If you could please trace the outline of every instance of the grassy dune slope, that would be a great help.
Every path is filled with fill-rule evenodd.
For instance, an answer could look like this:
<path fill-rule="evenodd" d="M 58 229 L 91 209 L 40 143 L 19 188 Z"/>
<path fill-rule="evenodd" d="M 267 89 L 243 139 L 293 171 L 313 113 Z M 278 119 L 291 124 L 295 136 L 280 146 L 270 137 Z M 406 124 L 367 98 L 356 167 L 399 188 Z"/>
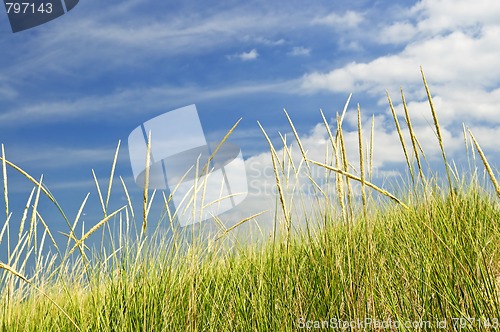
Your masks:
<path fill-rule="evenodd" d="M 9 262 L 1 262 L 0 305 L 0 330 L 12 331 L 287 331 L 302 328 L 325 328 L 351 330 L 489 330 L 499 326 L 500 226 L 499 190 L 495 174 L 471 133 L 465 136 L 469 153 L 475 148 L 481 159 L 475 160 L 479 165 L 462 174 L 448 166 L 445 151 L 441 149 L 446 172 L 444 179 L 422 167 L 425 158 L 421 151 L 407 111 L 404 118 L 412 141 L 404 142 L 402 128 L 393 109 L 395 122 L 407 160 L 409 179 L 395 194 L 371 183 L 371 153 L 363 153 L 373 147 L 359 146 L 361 159 L 356 172 L 346 159 L 342 130 L 343 115 L 339 115 L 337 128 L 325 127 L 330 137 L 332 157 L 319 161 L 309 159 L 290 121 L 302 158 L 301 166 L 292 163 L 286 145 L 282 156 L 270 145 L 277 184 L 280 214 L 274 222 L 281 231 L 263 244 L 237 246 L 228 251 L 218 241 L 194 242 L 181 246 L 181 235 L 168 239 L 156 233 L 150 237 L 126 231 L 113 241 L 116 250 L 93 252 L 84 248 L 84 241 L 115 217 L 128 226 L 133 217 L 132 202 L 118 211 L 106 211 L 108 198 L 101 197 L 106 217 L 80 237 L 73 231 L 79 220 L 68 222 L 68 247 L 63 252 L 52 242 L 57 256 L 43 256 L 37 251 L 33 225 L 37 223 L 50 239 L 50 231 L 36 211 L 39 194 L 52 197 L 39 181 L 29 178 L 36 185 L 33 195 L 31 219 L 26 217 L 26 229 L 11 232 L 7 220 L 0 234 L 0 240 L 8 234 L 12 242 Z M 326 193 L 318 184 L 316 213 L 310 217 L 311 226 L 294 231 L 290 197 L 286 193 L 286 180 L 314 166 L 331 170 L 334 193 Z M 25 263 L 32 254 L 37 262 L 38 274 L 25 278 Z M 5 201 L 8 199 L 6 167 L 15 167 L 2 154 Z M 437 116 L 428 93 L 438 143 L 443 147 Z M 148 205 L 152 199 L 146 189 L 144 199 L 143 225 L 148 217 Z M 359 138 L 362 143 L 364 134 L 359 121 Z M 230 232 L 222 231 L 220 235 L 231 236 Z M 356 185 L 361 194 L 354 194 Z"/>

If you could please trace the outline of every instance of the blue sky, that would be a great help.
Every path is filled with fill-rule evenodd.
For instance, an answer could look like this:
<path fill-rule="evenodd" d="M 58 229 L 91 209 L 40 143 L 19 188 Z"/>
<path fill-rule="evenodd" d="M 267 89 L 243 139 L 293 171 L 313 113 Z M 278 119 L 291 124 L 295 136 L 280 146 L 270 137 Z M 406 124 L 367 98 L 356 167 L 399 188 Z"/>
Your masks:
<path fill-rule="evenodd" d="M 390 117 L 385 94 L 388 89 L 400 111 L 399 86 L 403 87 L 422 144 L 431 160 L 437 160 L 439 155 L 418 67 L 423 66 L 434 97 L 449 155 L 463 161 L 462 122 L 470 127 L 494 166 L 498 163 L 500 124 L 499 110 L 500 100 L 500 2 L 493 0 L 398 1 L 397 5 L 392 1 L 198 1 L 157 2 L 140 0 L 103 1 L 82 0 L 71 12 L 44 25 L 12 34 L 5 13 L 0 16 L 0 140 L 5 146 L 7 158 L 25 169 L 36 178 L 42 176 L 69 215 L 74 216 L 87 192 L 92 192 L 89 202 L 89 215 L 99 207 L 91 172 L 94 168 L 99 179 L 107 180 L 117 141 L 122 140 L 117 171 L 131 189 L 134 185 L 126 143 L 129 133 L 143 122 L 164 112 L 195 103 L 208 138 L 216 142 L 239 118 L 243 119 L 232 140 L 241 146 L 246 161 L 267 160 L 267 145 L 255 121 L 261 121 L 275 143 L 279 142 L 278 132 L 290 132 L 282 108 L 287 109 L 313 155 L 321 156 L 321 136 L 316 125 L 321 122 L 320 109 L 330 118 L 341 111 L 349 94 L 354 93 L 346 119 L 346 142 L 356 147 L 355 106 L 360 102 L 365 129 L 375 113 L 375 164 L 378 169 L 389 173 L 404 160 Z M 13 220 L 19 219 L 32 186 L 9 170 Z M 111 201 L 113 207 L 123 206 L 123 196 L 119 193 Z M 52 208 L 40 206 L 50 214 Z"/>

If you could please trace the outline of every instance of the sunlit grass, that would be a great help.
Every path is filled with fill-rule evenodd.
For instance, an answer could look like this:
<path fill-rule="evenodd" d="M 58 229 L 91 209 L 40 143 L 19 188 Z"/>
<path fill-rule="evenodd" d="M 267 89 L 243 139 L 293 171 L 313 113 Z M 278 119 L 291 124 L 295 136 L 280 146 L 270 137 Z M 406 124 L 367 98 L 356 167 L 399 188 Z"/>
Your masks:
<path fill-rule="evenodd" d="M 446 177 L 423 167 L 424 154 L 412 126 L 404 95 L 402 99 L 411 146 L 408 150 L 391 99 L 389 102 L 406 161 L 409 180 L 384 187 L 373 183 L 373 121 L 370 135 L 364 134 L 358 106 L 359 165 L 353 166 L 348 159 L 341 126 L 348 104 L 335 124 L 329 124 L 321 112 L 330 143 L 323 160 L 313 160 L 303 145 L 290 117 L 286 111 L 300 159 L 282 135 L 283 146 L 276 150 L 264 128 L 263 135 L 269 144 L 278 196 L 274 230 L 268 240 L 257 244 L 227 244 L 235 228 L 256 218 L 260 213 L 246 217 L 208 238 L 175 227 L 167 197 L 163 195 L 170 233 L 162 232 L 158 226 L 152 234 L 146 234 L 147 225 L 153 223 L 149 212 L 156 193 L 148 189 L 147 174 L 142 203 L 132 201 L 124 181 L 120 178 L 127 205 L 109 211 L 109 203 L 119 146 L 114 157 L 106 197 L 102 195 L 98 179 L 94 178 L 104 217 L 86 230 L 80 220 L 88 194 L 71 222 L 48 189 L 9 160 L 2 145 L 2 173 L 5 207 L 5 221 L 0 229 L 0 245 L 7 248 L 8 262 L 0 262 L 0 329 L 8 331 L 179 331 L 288 331 L 303 327 L 333 327 L 341 322 L 364 321 L 368 318 L 384 322 L 420 322 L 420 328 L 404 326 L 399 330 L 444 330 L 436 322 L 446 323 L 449 331 L 459 327 L 469 331 L 486 330 L 500 315 L 499 296 L 500 210 L 497 203 L 500 193 L 495 173 L 473 135 L 464 128 L 465 150 L 473 156 L 469 168 L 461 173 L 448 164 L 437 116 L 427 84 L 423 79 L 446 172 Z M 30 195 L 18 230 L 13 230 L 8 197 L 8 168 L 20 173 L 35 185 Z M 62 252 L 38 209 L 41 194 L 47 196 L 59 209 L 68 226 L 66 249 Z M 109 245 L 90 250 L 85 242 L 100 232 L 111 237 Z M 297 181 L 308 181 L 314 190 L 312 198 L 298 191 Z M 325 187 L 313 173 L 312 168 L 323 169 Z M 143 208 L 140 219 L 135 219 L 134 203 Z M 465 318 L 475 318 L 471 326 L 457 326 Z M 28 262 L 34 260 L 35 273 L 28 272 Z M 477 160 L 468 140 L 482 158 Z M 119 228 L 111 232 L 110 222 Z M 373 326 L 364 326 L 369 330 L 378 330 Z M 368 135 L 370 145 L 363 144 Z"/>

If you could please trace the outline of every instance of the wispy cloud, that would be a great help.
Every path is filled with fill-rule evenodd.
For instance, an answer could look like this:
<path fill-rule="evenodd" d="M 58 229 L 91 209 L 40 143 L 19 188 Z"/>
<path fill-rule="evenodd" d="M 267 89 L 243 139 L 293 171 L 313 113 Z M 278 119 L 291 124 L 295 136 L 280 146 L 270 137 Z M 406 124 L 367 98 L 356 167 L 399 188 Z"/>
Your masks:
<path fill-rule="evenodd" d="M 161 85 L 122 89 L 105 94 L 87 94 L 81 97 L 63 100 L 59 98 L 52 101 L 33 101 L 4 110 L 0 115 L 0 127 L 6 126 L 11 127 L 47 123 L 62 123 L 76 120 L 93 122 L 99 120 L 118 122 L 125 120 L 136 114 L 151 114 L 167 106 L 192 103 L 195 95 L 197 101 L 201 101 L 236 96 L 242 96 L 260 93 L 283 93 L 290 94 L 299 93 L 301 82 L 300 78 L 291 80 L 246 82 L 224 86 L 194 86 L 176 87 L 168 85 Z"/>
<path fill-rule="evenodd" d="M 226 57 L 229 59 L 238 59 L 242 61 L 250 61 L 255 60 L 257 59 L 259 55 L 258 51 L 255 48 L 249 51 L 235 54 L 229 55 Z"/>
<path fill-rule="evenodd" d="M 36 165 L 44 170 L 55 169 L 73 168 L 75 166 L 80 166 L 84 165 L 89 167 L 93 167 L 104 162 L 111 165 L 116 147 L 107 148 L 101 147 L 84 148 L 56 146 L 38 146 L 36 150 L 29 146 L 17 146 L 11 150 L 7 147 L 6 152 L 7 158 L 11 161 L 21 166 L 28 165 Z M 123 160 L 128 161 L 126 154 L 123 149 L 120 155 Z"/>
<path fill-rule="evenodd" d="M 311 52 L 311 50 L 310 49 L 305 47 L 300 46 L 298 47 L 293 47 L 291 51 L 287 53 L 288 55 L 293 56 L 309 56 Z"/>
<path fill-rule="evenodd" d="M 353 28 L 357 27 L 363 20 L 363 14 L 353 11 L 348 11 L 340 15 L 339 13 L 333 12 L 325 16 L 317 17 L 313 20 L 313 24 L 319 24 L 331 26 L 335 27 L 340 29 Z"/>
<path fill-rule="evenodd" d="M 248 41 L 264 45 L 271 46 L 280 46 L 285 44 L 286 40 L 283 38 L 275 39 L 271 39 L 260 36 L 258 37 L 254 37 L 246 36 L 243 40 Z"/>

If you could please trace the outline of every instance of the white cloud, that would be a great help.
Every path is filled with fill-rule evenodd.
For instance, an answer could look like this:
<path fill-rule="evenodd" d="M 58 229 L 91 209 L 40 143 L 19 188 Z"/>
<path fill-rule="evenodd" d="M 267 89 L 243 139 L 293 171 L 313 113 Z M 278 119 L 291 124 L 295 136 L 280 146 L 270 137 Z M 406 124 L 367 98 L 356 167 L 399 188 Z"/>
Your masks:
<path fill-rule="evenodd" d="M 437 109 L 444 123 L 457 122 L 475 123 L 479 121 L 500 124 L 500 119 L 495 116 L 500 99 L 500 67 L 497 63 L 500 55 L 500 21 L 493 19 L 495 13 L 500 12 L 500 3 L 486 0 L 475 2 L 443 0 L 433 2 L 424 0 L 410 10 L 419 20 L 413 24 L 406 20 L 381 27 L 381 34 L 375 41 L 381 44 L 390 43 L 406 43 L 402 50 L 392 54 L 385 54 L 365 62 L 353 62 L 326 72 L 315 71 L 304 75 L 302 87 L 307 91 L 312 92 L 324 90 L 336 92 L 352 92 L 367 93 L 378 98 L 381 104 L 386 105 L 385 90 L 396 92 L 402 85 L 413 109 L 423 109 L 417 104 L 426 105 L 426 96 L 418 70 L 421 65 L 426 74 L 430 88 L 435 100 L 440 105 Z"/>
<path fill-rule="evenodd" d="M 338 14 L 333 12 L 325 16 L 320 17 L 316 17 L 313 21 L 314 24 L 319 24 L 331 26 L 340 29 L 354 28 L 358 26 L 363 20 L 363 15 L 360 13 L 352 11 L 348 11 L 343 14 Z"/>
<path fill-rule="evenodd" d="M 257 59 L 257 58 L 259 55 L 258 51 L 255 48 L 247 52 L 243 52 L 238 54 L 230 55 L 229 57 L 230 59 L 234 59 L 236 58 L 241 60 L 242 61 L 249 61 Z"/>
<path fill-rule="evenodd" d="M 444 33 L 456 30 L 460 30 L 474 28 L 480 25 L 497 25 L 500 12 L 500 2 L 493 0 L 478 0 L 473 2 L 466 0 L 441 0 L 437 1 L 427 0 L 422 0 L 410 9 L 409 14 L 418 16 L 418 21 L 417 26 L 419 31 L 429 34 Z"/>
<path fill-rule="evenodd" d="M 447 0 L 433 1 L 423 0 L 410 8 L 401 10 L 401 21 L 379 24 L 379 34 L 370 41 L 380 44 L 382 52 L 386 44 L 402 45 L 402 49 L 383 54 L 367 61 L 353 61 L 329 71 L 314 71 L 303 76 L 302 85 L 303 89 L 310 92 L 325 91 L 368 94 L 379 100 L 379 106 L 385 108 L 381 116 L 391 119 L 385 94 L 386 88 L 390 93 L 399 115 L 403 115 L 398 88 L 403 87 L 415 130 L 428 157 L 437 162 L 440 154 L 433 128 L 433 121 L 419 69 L 423 67 L 433 98 L 435 108 L 439 118 L 445 147 L 450 158 L 464 158 L 465 150 L 461 123 L 471 127 L 493 164 L 500 162 L 494 152 L 498 152 L 497 138 L 500 131 L 499 107 L 500 103 L 500 67 L 497 62 L 500 55 L 500 20 L 500 1 L 482 0 L 476 2 Z M 400 158 L 399 139 L 394 129 L 376 128 L 375 150 L 381 149 L 374 159 L 380 165 Z M 346 133 L 346 142 L 353 144 L 357 141 L 354 133 Z M 405 132 L 407 145 L 411 142 Z"/>
<path fill-rule="evenodd" d="M 312 51 L 308 48 L 300 46 L 301 47 L 293 47 L 291 51 L 287 53 L 288 55 L 293 56 L 309 56 L 311 52 Z"/>
<path fill-rule="evenodd" d="M 395 22 L 394 24 L 387 26 L 383 27 L 381 32 L 378 38 L 378 42 L 384 44 L 398 44 L 410 41 L 414 38 L 418 31 L 414 25 L 409 22 Z"/>

